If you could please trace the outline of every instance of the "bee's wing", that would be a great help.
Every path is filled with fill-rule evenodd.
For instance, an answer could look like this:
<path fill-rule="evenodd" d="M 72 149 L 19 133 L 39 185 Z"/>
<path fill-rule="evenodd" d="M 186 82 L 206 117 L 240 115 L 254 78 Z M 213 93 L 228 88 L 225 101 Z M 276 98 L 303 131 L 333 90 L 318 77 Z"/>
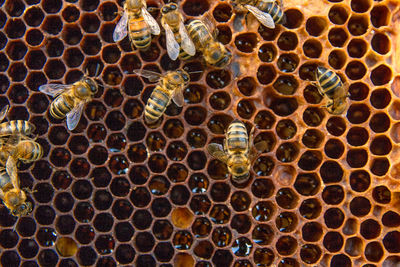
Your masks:
<path fill-rule="evenodd" d="M 9 107 L 9 105 L 5 105 L 7 106 L 4 106 L 2 110 L 0 112 L 0 122 L 4 119 L 8 111 Z"/>
<path fill-rule="evenodd" d="M 271 28 L 275 28 L 275 23 L 273 19 L 270 14 L 261 11 L 257 8 L 250 5 L 245 5 L 246 8 L 256 17 L 258 21 L 266 27 Z"/>
<path fill-rule="evenodd" d="M 182 107 L 183 106 L 185 101 L 184 102 L 183 88 L 184 87 L 177 89 L 173 92 L 172 99 L 175 104 L 180 107 Z"/>
<path fill-rule="evenodd" d="M 19 184 L 17 176 L 17 171 L 16 162 L 14 158 L 10 156 L 9 156 L 6 163 L 6 171 L 10 178 L 12 184 L 15 189 L 20 190 Z"/>
<path fill-rule="evenodd" d="M 114 42 L 117 42 L 121 40 L 127 35 L 128 31 L 127 27 L 128 21 L 128 13 L 126 12 L 124 12 L 122 17 L 120 19 L 113 33 L 113 38 Z"/>
<path fill-rule="evenodd" d="M 133 70 L 133 72 L 141 76 L 146 78 L 151 82 L 156 82 L 163 76 L 159 73 L 147 70 Z"/>
<path fill-rule="evenodd" d="M 225 163 L 227 162 L 228 158 L 228 157 L 224 150 L 222 145 L 214 143 L 210 143 L 207 148 L 209 153 L 215 158 L 220 160 Z"/>
<path fill-rule="evenodd" d="M 160 33 L 160 28 L 157 22 L 151 15 L 144 6 L 141 10 L 144 19 L 150 28 L 151 33 L 154 35 L 159 35 Z"/>
<path fill-rule="evenodd" d="M 81 101 L 81 102 L 77 104 L 77 106 L 72 109 L 67 115 L 67 125 L 69 130 L 71 130 L 75 129 L 79 122 L 82 114 L 84 105 L 85 105 L 86 101 Z"/>
<path fill-rule="evenodd" d="M 184 24 L 183 21 L 181 21 L 179 27 L 179 33 L 181 37 L 181 44 L 184 51 L 191 56 L 194 56 L 196 53 L 196 49 L 194 44 L 188 33 Z"/>
<path fill-rule="evenodd" d="M 169 56 L 172 60 L 176 60 L 178 58 L 180 50 L 180 47 L 178 43 L 175 39 L 174 33 L 173 32 L 167 23 L 165 23 L 164 27 L 166 34 L 166 39 L 167 51 Z"/>
<path fill-rule="evenodd" d="M 55 84 L 44 84 L 46 85 L 42 85 L 39 87 L 39 91 L 51 96 L 54 97 L 71 88 L 71 85 Z"/>

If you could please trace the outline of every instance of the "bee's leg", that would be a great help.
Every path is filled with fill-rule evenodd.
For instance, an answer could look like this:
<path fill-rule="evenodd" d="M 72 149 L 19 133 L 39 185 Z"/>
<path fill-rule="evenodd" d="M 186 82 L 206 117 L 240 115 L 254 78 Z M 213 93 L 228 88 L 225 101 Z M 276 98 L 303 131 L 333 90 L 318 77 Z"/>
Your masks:
<path fill-rule="evenodd" d="M 322 106 L 322 107 L 327 108 L 331 107 L 334 103 L 333 101 L 329 101 L 328 104 Z"/>

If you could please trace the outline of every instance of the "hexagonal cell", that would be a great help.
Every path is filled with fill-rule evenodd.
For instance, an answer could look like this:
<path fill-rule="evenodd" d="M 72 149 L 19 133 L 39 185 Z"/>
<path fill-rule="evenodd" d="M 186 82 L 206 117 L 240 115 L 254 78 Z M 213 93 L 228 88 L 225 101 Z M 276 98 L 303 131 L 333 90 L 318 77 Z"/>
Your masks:
<path fill-rule="evenodd" d="M 349 13 L 347 9 L 342 5 L 333 5 L 330 9 L 328 15 L 329 18 L 332 23 L 339 25 L 343 25 L 347 20 L 349 16 Z"/>
<path fill-rule="evenodd" d="M 328 39 L 331 44 L 335 47 L 343 47 L 347 40 L 349 36 L 348 37 L 347 30 L 346 32 L 343 28 L 337 27 L 330 29 L 329 33 L 328 34 Z"/>
<path fill-rule="evenodd" d="M 351 8 L 354 12 L 361 13 L 367 12 L 372 5 L 372 1 L 368 0 L 352 0 L 350 4 Z"/>
<path fill-rule="evenodd" d="M 11 78 L 13 82 L 19 82 L 24 80 L 27 74 L 27 69 L 23 63 L 17 62 L 17 63 L 10 64 L 12 65 L 8 68 L 8 74 Z"/>
<path fill-rule="evenodd" d="M 98 17 L 94 14 L 87 13 L 89 14 L 84 14 L 81 18 L 81 25 L 83 30 L 88 33 L 96 33 L 98 30 L 100 26 L 100 21 Z"/>
<path fill-rule="evenodd" d="M 312 36 L 317 37 L 323 34 L 326 29 L 327 29 L 328 23 L 325 17 L 315 16 L 308 18 L 306 24 L 306 30 L 308 34 Z"/>
<path fill-rule="evenodd" d="M 29 69 L 41 70 L 46 62 L 46 57 L 42 50 L 30 50 L 27 55 L 26 58 L 26 63 Z"/>
<path fill-rule="evenodd" d="M 336 49 L 338 50 L 334 50 L 329 54 L 328 61 L 329 65 L 333 67 L 335 69 L 341 69 L 345 64 L 347 59 L 347 55 L 346 54 L 343 50 L 340 50 Z"/>
<path fill-rule="evenodd" d="M 266 62 L 272 62 L 275 58 L 277 54 L 276 48 L 274 45 L 268 44 L 263 44 L 263 45 L 259 47 L 258 53 L 258 57 L 259 57 L 261 61 Z"/>
<path fill-rule="evenodd" d="M 43 30 L 50 34 L 55 35 L 56 35 L 61 31 L 63 27 L 63 23 L 60 17 L 58 16 L 46 16 L 43 22 L 42 29 L 43 27 Z"/>
<path fill-rule="evenodd" d="M 297 47 L 298 43 L 298 38 L 296 34 L 292 32 L 290 32 L 286 31 L 288 32 L 283 32 L 279 37 L 277 41 L 278 47 L 283 50 L 286 51 L 293 50 Z"/>
<path fill-rule="evenodd" d="M 303 51 L 306 56 L 312 58 L 319 58 L 322 52 L 322 46 L 320 42 L 316 39 L 309 39 L 305 41 L 303 45 Z"/>
<path fill-rule="evenodd" d="M 390 12 L 388 7 L 384 5 L 377 5 L 373 7 L 370 14 L 370 19 L 373 26 L 377 28 L 388 25 L 390 18 Z"/>
<path fill-rule="evenodd" d="M 13 60 L 21 60 L 25 55 L 27 51 L 27 47 L 26 46 L 23 42 L 19 41 L 10 41 L 12 42 L 8 42 L 8 44 L 6 48 L 6 52 L 9 58 Z"/>
<path fill-rule="evenodd" d="M 22 38 L 26 30 L 26 27 L 24 23 L 21 19 L 9 19 L 5 27 L 5 32 L 9 38 L 14 39 Z"/>
<path fill-rule="evenodd" d="M 71 24 L 73 25 L 67 25 L 64 27 L 61 35 L 63 40 L 68 44 L 70 45 L 74 45 L 78 44 L 81 40 L 83 35 L 82 35 L 80 27 L 76 26 L 78 25 Z"/>
<path fill-rule="evenodd" d="M 96 35 L 85 35 L 82 40 L 81 45 L 83 52 L 88 55 L 96 55 L 100 52 L 101 48 L 101 42 Z"/>
<path fill-rule="evenodd" d="M 369 25 L 368 16 L 364 15 L 352 15 L 349 20 L 347 26 L 350 34 L 351 34 L 354 36 L 358 36 L 362 35 L 366 33 L 369 27 Z M 359 1 L 361 0 L 357 0 Z M 367 1 L 369 0 L 365 0 Z"/>
<path fill-rule="evenodd" d="M 256 46 L 258 42 L 257 37 L 257 35 L 253 33 L 242 33 L 244 34 L 240 34 L 235 37 L 235 45 L 239 51 L 246 53 L 251 53 Z"/>
<path fill-rule="evenodd" d="M 78 8 L 76 6 L 70 5 L 64 8 L 62 12 L 62 17 L 63 17 L 65 21 L 69 23 L 74 22 L 78 20 L 80 16 L 80 12 Z"/>

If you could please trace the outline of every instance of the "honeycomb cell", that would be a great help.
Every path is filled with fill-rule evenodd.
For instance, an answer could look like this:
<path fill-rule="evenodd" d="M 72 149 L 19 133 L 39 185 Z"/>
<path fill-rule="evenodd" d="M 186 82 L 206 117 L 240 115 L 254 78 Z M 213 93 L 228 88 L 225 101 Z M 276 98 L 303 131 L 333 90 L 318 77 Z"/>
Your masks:
<path fill-rule="evenodd" d="M 364 34 L 367 32 L 369 25 L 368 18 L 367 16 L 359 15 L 352 15 L 349 20 L 347 26 L 350 34 L 351 34 L 354 36 L 359 36 Z"/>
<path fill-rule="evenodd" d="M 343 47 L 349 37 L 347 33 L 344 29 L 337 27 L 331 29 L 328 34 L 328 39 L 332 46 L 337 47 Z"/>
<path fill-rule="evenodd" d="M 382 246 L 379 242 L 375 241 L 374 242 L 368 243 L 365 248 L 364 254 L 366 258 L 370 261 L 375 262 L 379 262 L 382 258 L 384 255 L 383 247 Z"/>
<path fill-rule="evenodd" d="M 349 16 L 349 12 L 348 11 L 344 6 L 340 5 L 333 5 L 330 9 L 328 15 L 329 18 L 332 23 L 339 25 L 343 25 L 347 20 Z"/>
<path fill-rule="evenodd" d="M 145 255 L 139 255 L 136 261 L 137 267 L 156 267 L 156 263 L 154 258 L 150 255 L 143 254 Z"/>
<path fill-rule="evenodd" d="M 308 222 L 304 224 L 302 228 L 302 237 L 305 241 L 310 242 L 316 242 L 320 240 L 322 238 L 323 234 L 323 230 L 322 225 L 316 222 Z"/>
<path fill-rule="evenodd" d="M 98 17 L 94 14 L 87 13 L 89 14 L 84 14 L 81 18 L 81 26 L 85 32 L 90 33 L 96 33 L 98 30 L 100 25 L 100 21 Z"/>
<path fill-rule="evenodd" d="M 364 128 L 360 127 L 353 127 L 351 128 L 350 128 L 346 136 L 347 141 L 350 145 L 355 146 L 361 146 L 365 144 L 368 141 L 369 137 L 368 131 Z"/>
<path fill-rule="evenodd" d="M 398 243 L 398 242 L 400 238 L 400 233 L 397 231 L 390 231 L 392 232 L 388 232 L 383 239 L 383 244 L 386 250 L 390 253 L 399 253 L 400 251 L 400 247 Z"/>
<path fill-rule="evenodd" d="M 370 120 L 369 125 L 372 130 L 377 133 L 382 133 L 386 131 L 387 131 L 390 126 L 390 120 L 388 116 L 384 113 L 377 113 L 373 115 Z"/>
<path fill-rule="evenodd" d="M 293 254 L 296 250 L 298 245 L 296 239 L 290 236 L 283 236 L 279 238 L 275 245 L 278 253 L 281 255 L 283 255 L 287 256 Z"/>
<path fill-rule="evenodd" d="M 306 24 L 306 30 L 309 35 L 316 37 L 322 35 L 327 28 L 328 27 L 328 23 L 325 17 L 315 16 L 311 16 L 313 17 L 308 18 Z"/>
<path fill-rule="evenodd" d="M 386 65 L 384 65 L 382 64 L 372 70 L 371 73 L 370 77 L 373 84 L 377 86 L 383 85 L 388 83 L 392 78 L 392 70 Z"/>
<path fill-rule="evenodd" d="M 341 50 L 334 50 L 329 54 L 328 61 L 329 65 L 333 67 L 335 69 L 340 69 L 344 66 L 346 62 L 347 56 L 345 52 Z"/>
<path fill-rule="evenodd" d="M 240 34 L 235 37 L 235 45 L 239 51 L 246 53 L 250 53 L 253 52 L 253 51 L 256 46 L 258 42 L 257 37 L 257 35 L 253 33 L 242 33 L 244 34 Z"/>
<path fill-rule="evenodd" d="M 390 12 L 387 6 L 381 5 L 377 5 L 373 7 L 370 13 L 370 18 L 372 25 L 376 28 L 377 28 L 388 25 L 390 18 Z"/>
<path fill-rule="evenodd" d="M 25 25 L 21 19 L 9 19 L 4 29 L 7 36 L 11 39 L 13 39 L 22 38 L 26 30 L 26 26 Z"/>
<path fill-rule="evenodd" d="M 350 4 L 351 8 L 354 12 L 361 13 L 367 12 L 371 6 L 372 5 L 371 1 L 367 0 L 352 0 Z"/>
<path fill-rule="evenodd" d="M 7 249 L 12 248 L 16 246 L 19 240 L 19 236 L 18 236 L 17 232 L 10 230 L 6 229 L 0 232 L 0 243 L 2 247 Z M 26 239 L 25 239 L 23 240 L 28 240 Z"/>
<path fill-rule="evenodd" d="M 281 50 L 288 51 L 293 50 L 297 47 L 298 41 L 297 35 L 295 33 L 291 32 L 283 32 L 279 37 L 277 41 L 278 46 Z"/>
<path fill-rule="evenodd" d="M 57 238 L 57 235 L 54 229 L 46 227 L 41 227 L 43 228 L 40 228 L 36 235 L 36 237 L 40 245 L 43 246 L 47 247 L 54 246 L 55 242 Z"/>
<path fill-rule="evenodd" d="M 322 52 L 322 46 L 320 42 L 316 39 L 309 39 L 305 41 L 303 45 L 303 51 L 306 56 L 310 58 L 319 58 Z"/>
<path fill-rule="evenodd" d="M 382 89 L 377 89 L 372 91 L 370 99 L 370 101 L 373 107 L 377 109 L 381 109 L 385 108 L 389 104 L 391 100 L 391 96 L 388 90 L 384 88 L 380 88 Z"/>
<path fill-rule="evenodd" d="M 217 22 L 226 22 L 231 18 L 232 14 L 232 6 L 224 3 L 220 3 L 214 8 L 213 12 L 213 16 Z"/>
<path fill-rule="evenodd" d="M 63 31 L 61 35 L 63 40 L 68 44 L 70 45 L 74 45 L 78 44 L 81 40 L 83 36 L 81 32 L 81 29 L 76 25 L 66 25 L 63 29 Z"/>
<path fill-rule="evenodd" d="M 286 233 L 294 231 L 296 229 L 297 225 L 298 222 L 297 217 L 294 213 L 290 212 L 283 212 L 277 216 L 275 220 L 276 227 L 277 227 L 280 232 L 284 232 Z"/>
<path fill-rule="evenodd" d="M 61 60 L 49 60 L 45 65 L 45 66 L 44 70 L 46 75 L 48 78 L 53 80 L 60 79 L 62 78 L 66 71 L 66 67 L 65 66 Z"/>
<path fill-rule="evenodd" d="M 225 247 L 229 245 L 231 243 L 232 239 L 232 234 L 228 227 L 218 227 L 216 228 L 215 228 L 212 234 L 212 240 L 217 247 Z"/>
<path fill-rule="evenodd" d="M 322 208 L 320 203 L 319 200 L 318 200 L 314 198 L 310 198 L 312 199 L 307 199 L 303 201 L 301 205 L 299 210 L 301 215 L 305 218 L 308 219 L 312 219 L 316 218 L 320 215 L 321 211 Z"/>
<path fill-rule="evenodd" d="M 9 76 L 13 82 L 20 82 L 24 80 L 27 74 L 27 70 L 24 64 L 22 63 L 13 63 L 8 69 L 8 74 Z"/>
<path fill-rule="evenodd" d="M 270 44 L 263 44 L 263 45 L 259 47 L 258 53 L 258 57 L 259 57 L 261 61 L 266 62 L 272 62 L 275 58 L 277 54 L 277 52 L 275 46 Z"/>
<path fill-rule="evenodd" d="M 320 185 L 320 180 L 318 176 L 314 173 L 301 173 L 297 175 L 297 177 L 294 186 L 298 193 L 305 196 L 310 196 L 314 195 L 319 191 Z"/>
<path fill-rule="evenodd" d="M 62 16 L 65 21 L 69 23 L 74 22 L 78 20 L 80 16 L 80 12 L 78 8 L 76 6 L 70 5 L 66 7 L 65 7 L 62 12 Z"/>
<path fill-rule="evenodd" d="M 75 255 L 78 249 L 78 247 L 76 243 L 72 238 L 68 237 L 62 237 L 58 239 L 56 243 L 56 249 L 59 255 L 60 255 L 64 257 L 70 257 Z M 66 266 L 69 266 L 70 263 L 66 263 Z M 60 266 L 64 266 L 61 261 Z M 72 262 L 71 265 L 72 267 Z"/>

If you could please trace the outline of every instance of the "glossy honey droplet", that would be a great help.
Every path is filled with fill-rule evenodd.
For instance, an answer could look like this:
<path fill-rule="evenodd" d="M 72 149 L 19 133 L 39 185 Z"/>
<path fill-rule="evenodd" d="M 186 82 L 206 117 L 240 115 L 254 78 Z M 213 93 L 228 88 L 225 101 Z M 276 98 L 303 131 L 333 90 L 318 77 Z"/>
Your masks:
<path fill-rule="evenodd" d="M 179 208 L 174 209 L 171 214 L 171 220 L 175 227 L 182 228 L 188 228 L 192 223 L 194 216 L 192 212 L 187 208 L 186 207 L 182 208 L 179 207 Z"/>
<path fill-rule="evenodd" d="M 59 237 L 56 243 L 56 247 L 57 251 L 61 256 L 66 257 L 71 257 L 75 255 L 78 249 L 77 243 L 72 238 L 68 237 Z"/>

